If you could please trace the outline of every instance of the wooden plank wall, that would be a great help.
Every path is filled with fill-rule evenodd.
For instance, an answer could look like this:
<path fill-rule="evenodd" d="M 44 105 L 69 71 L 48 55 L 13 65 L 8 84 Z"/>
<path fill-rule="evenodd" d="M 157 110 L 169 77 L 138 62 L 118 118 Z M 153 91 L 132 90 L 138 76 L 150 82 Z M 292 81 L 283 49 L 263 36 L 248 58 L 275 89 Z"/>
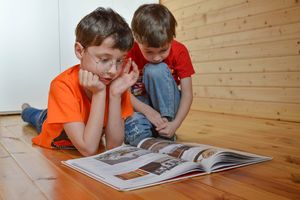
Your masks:
<path fill-rule="evenodd" d="M 262 118 L 275 119 L 286 121 L 300 122 L 300 4 L 298 0 L 177 0 L 161 0 L 160 3 L 168 7 L 172 12 L 178 21 L 177 34 L 177 39 L 185 44 L 189 49 L 196 72 L 193 78 L 194 101 L 191 109 L 197 110 Z"/>

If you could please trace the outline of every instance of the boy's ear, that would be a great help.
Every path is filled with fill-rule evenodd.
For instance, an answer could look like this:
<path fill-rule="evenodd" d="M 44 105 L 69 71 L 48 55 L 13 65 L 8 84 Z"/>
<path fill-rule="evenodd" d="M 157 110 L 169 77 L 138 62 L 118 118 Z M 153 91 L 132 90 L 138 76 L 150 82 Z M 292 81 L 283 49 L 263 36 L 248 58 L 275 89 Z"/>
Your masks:
<path fill-rule="evenodd" d="M 84 52 L 84 47 L 78 42 L 76 42 L 74 46 L 75 54 L 78 59 L 81 60 L 82 57 Z"/>

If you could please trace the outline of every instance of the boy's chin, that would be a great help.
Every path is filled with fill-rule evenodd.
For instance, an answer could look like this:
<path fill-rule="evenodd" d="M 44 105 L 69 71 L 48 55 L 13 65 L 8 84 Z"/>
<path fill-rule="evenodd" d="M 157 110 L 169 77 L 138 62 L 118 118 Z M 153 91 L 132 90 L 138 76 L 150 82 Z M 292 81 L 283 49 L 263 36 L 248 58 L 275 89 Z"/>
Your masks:
<path fill-rule="evenodd" d="M 148 61 L 152 64 L 158 64 L 162 62 L 164 61 L 158 61 L 156 62 L 152 61 Z"/>
<path fill-rule="evenodd" d="M 108 85 L 110 85 L 113 80 L 114 79 L 108 78 L 100 78 L 100 80 L 103 84 Z"/>

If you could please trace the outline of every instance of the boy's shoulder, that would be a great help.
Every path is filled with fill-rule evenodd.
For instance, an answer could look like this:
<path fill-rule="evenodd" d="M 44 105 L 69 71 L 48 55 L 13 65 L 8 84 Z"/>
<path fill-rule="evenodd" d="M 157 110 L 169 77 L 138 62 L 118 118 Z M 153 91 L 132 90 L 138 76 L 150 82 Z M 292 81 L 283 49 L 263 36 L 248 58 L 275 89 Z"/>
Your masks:
<path fill-rule="evenodd" d="M 171 60 L 172 61 L 184 58 L 188 58 L 190 57 L 189 52 L 185 45 L 184 44 L 177 41 L 178 40 L 173 40 L 171 43 L 171 49 L 169 55 L 167 59 Z"/>
<path fill-rule="evenodd" d="M 76 66 L 73 66 L 67 69 L 56 76 L 52 81 L 53 82 L 67 82 L 65 81 L 69 82 L 69 81 L 73 82 L 77 80 L 78 79 L 79 65 L 74 65 Z"/>
<path fill-rule="evenodd" d="M 172 39 L 171 45 L 172 49 L 185 50 L 187 50 L 186 46 L 182 43 L 174 39 L 173 41 Z"/>
<path fill-rule="evenodd" d="M 51 81 L 49 95 L 52 96 L 61 96 L 67 99 L 68 98 L 72 98 L 75 96 L 73 95 L 78 96 L 82 93 L 81 88 L 79 83 L 79 79 L 78 75 L 79 71 L 79 65 L 78 65 L 71 67 L 62 72 L 56 77 Z"/>

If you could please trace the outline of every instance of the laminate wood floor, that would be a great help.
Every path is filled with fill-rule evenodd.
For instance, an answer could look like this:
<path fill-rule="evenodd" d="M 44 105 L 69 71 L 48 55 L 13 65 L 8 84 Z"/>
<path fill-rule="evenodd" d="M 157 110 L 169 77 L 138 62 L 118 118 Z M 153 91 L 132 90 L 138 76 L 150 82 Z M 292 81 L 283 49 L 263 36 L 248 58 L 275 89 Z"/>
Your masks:
<path fill-rule="evenodd" d="M 270 120 L 250 118 L 195 111 L 191 111 L 177 133 L 179 142 L 194 142 L 241 150 L 273 157 L 271 161 L 198 177 L 127 192 L 119 192 L 107 186 L 62 165 L 60 161 L 81 156 L 76 150 L 51 150 L 39 147 L 31 144 L 31 139 L 36 133 L 31 127 L 22 121 L 19 115 L 0 116 L 0 199 L 36 199 L 73 199 L 85 200 L 90 199 L 128 199 L 137 200 L 170 199 L 174 200 L 197 199 L 260 199 L 267 200 L 300 199 L 300 123 L 285 122 Z"/>

